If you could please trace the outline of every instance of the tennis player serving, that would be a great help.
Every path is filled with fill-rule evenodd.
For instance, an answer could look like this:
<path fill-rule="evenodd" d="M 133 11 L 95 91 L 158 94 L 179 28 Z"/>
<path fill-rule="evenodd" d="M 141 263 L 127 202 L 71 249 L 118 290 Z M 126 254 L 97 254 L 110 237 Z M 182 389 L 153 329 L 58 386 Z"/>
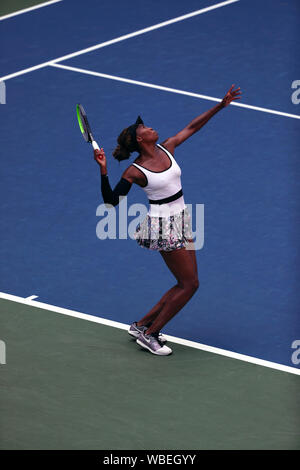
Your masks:
<path fill-rule="evenodd" d="M 192 235 L 191 216 L 185 203 L 181 181 L 181 170 L 174 157 L 175 149 L 204 126 L 217 112 L 226 107 L 233 101 L 241 98 L 240 87 L 235 90 L 233 84 L 222 100 L 216 105 L 194 119 L 184 128 L 175 135 L 158 144 L 159 135 L 152 127 L 146 126 L 139 115 L 134 125 L 124 128 L 117 140 L 118 144 L 112 156 L 119 161 L 129 159 L 132 152 L 138 152 L 138 157 L 124 171 L 118 183 L 112 191 L 107 171 L 107 161 L 103 148 L 94 150 L 94 158 L 100 166 L 101 176 L 101 190 L 104 202 L 115 206 L 119 204 L 119 196 L 127 195 L 133 183 L 139 185 L 146 193 L 149 204 L 148 214 L 143 221 L 137 225 L 134 235 L 137 242 L 141 247 L 159 252 L 167 266 L 178 282 L 167 291 L 159 301 L 139 320 L 132 323 L 128 331 L 136 340 L 137 344 L 156 355 L 168 355 L 172 353 L 172 349 L 166 345 L 166 339 L 161 332 L 162 328 L 177 314 L 196 292 L 199 286 L 196 258 Z"/>

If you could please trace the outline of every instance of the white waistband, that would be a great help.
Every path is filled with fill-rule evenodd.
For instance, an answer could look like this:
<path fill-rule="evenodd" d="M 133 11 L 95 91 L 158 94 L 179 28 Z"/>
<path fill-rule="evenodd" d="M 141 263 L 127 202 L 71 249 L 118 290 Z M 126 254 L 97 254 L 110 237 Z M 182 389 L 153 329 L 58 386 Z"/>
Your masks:
<path fill-rule="evenodd" d="M 164 217 L 168 217 L 169 215 L 173 215 L 182 211 L 185 207 L 184 196 L 181 196 L 181 197 L 175 200 L 168 203 L 162 204 L 150 204 L 149 207 L 147 214 L 150 216 Z"/>

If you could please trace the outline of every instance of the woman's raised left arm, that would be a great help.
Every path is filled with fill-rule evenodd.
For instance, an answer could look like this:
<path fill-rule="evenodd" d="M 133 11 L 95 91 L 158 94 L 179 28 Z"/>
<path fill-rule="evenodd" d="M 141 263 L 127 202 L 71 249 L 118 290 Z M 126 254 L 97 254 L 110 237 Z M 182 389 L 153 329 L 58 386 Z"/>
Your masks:
<path fill-rule="evenodd" d="M 213 116 L 220 110 L 229 105 L 231 101 L 238 99 L 240 99 L 241 92 L 239 92 L 240 88 L 240 86 L 237 90 L 233 90 L 234 85 L 231 86 L 231 87 L 224 97 L 222 101 L 212 108 L 202 114 L 193 120 L 188 126 L 189 127 L 195 130 L 193 131 L 196 132 L 207 123 L 209 119 Z"/>
<path fill-rule="evenodd" d="M 171 146 L 175 148 L 196 132 L 200 130 L 216 113 L 231 103 L 231 101 L 236 100 L 242 98 L 238 95 L 241 95 L 240 88 L 233 90 L 234 85 L 233 84 L 224 97 L 222 101 L 207 111 L 203 113 L 194 119 L 182 130 L 172 137 L 166 140 L 163 144 Z"/>

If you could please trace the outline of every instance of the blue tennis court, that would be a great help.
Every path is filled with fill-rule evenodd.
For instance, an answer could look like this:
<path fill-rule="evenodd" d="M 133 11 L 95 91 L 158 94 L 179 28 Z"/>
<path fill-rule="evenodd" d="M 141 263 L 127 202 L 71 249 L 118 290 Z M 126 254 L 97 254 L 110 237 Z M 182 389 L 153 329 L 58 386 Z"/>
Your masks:
<path fill-rule="evenodd" d="M 300 354 L 299 287 L 299 144 L 300 106 L 293 97 L 292 83 L 299 79 L 300 7 L 298 0 L 241 0 L 221 2 L 215 0 L 161 1 L 127 2 L 62 0 L 0 21 L 1 37 L 5 44 L 0 61 L 0 78 L 6 85 L 6 103 L 0 105 L 2 170 L 1 197 L 1 298 L 17 302 L 34 295 L 33 307 L 41 303 L 128 325 L 145 314 L 173 284 L 172 276 L 158 254 L 141 249 L 130 237 L 99 240 L 95 231 L 101 218 L 96 211 L 102 201 L 99 170 L 90 147 L 82 141 L 74 107 L 81 102 L 86 109 L 97 141 L 106 152 L 110 182 L 113 187 L 131 161 L 118 163 L 112 156 L 118 134 L 141 114 L 145 123 L 158 131 L 161 142 L 178 132 L 194 118 L 221 100 L 231 84 L 242 87 L 242 99 L 231 104 L 176 150 L 175 157 L 182 169 L 182 183 L 186 203 L 191 205 L 195 232 L 204 234 L 204 245 L 196 251 L 200 286 L 195 296 L 164 328 L 166 334 L 204 349 L 215 348 L 226 355 L 258 364 L 263 375 L 264 366 L 299 375 Z M 138 203 L 148 206 L 145 194 L 134 184 L 127 198 L 128 206 Z M 204 217 L 196 227 L 196 205 L 202 206 Z M 128 224 L 135 218 L 127 213 Z"/>

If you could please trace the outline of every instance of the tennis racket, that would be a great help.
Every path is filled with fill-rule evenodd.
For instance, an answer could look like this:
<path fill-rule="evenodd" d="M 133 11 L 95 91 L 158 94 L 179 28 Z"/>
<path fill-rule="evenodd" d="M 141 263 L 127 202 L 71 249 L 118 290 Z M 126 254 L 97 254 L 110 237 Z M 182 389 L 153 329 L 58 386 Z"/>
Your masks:
<path fill-rule="evenodd" d="M 99 150 L 100 150 L 98 145 L 94 139 L 92 135 L 90 126 L 84 109 L 82 105 L 77 103 L 76 107 L 77 117 L 80 129 L 85 141 L 92 144 L 94 150 L 98 149 Z"/>

